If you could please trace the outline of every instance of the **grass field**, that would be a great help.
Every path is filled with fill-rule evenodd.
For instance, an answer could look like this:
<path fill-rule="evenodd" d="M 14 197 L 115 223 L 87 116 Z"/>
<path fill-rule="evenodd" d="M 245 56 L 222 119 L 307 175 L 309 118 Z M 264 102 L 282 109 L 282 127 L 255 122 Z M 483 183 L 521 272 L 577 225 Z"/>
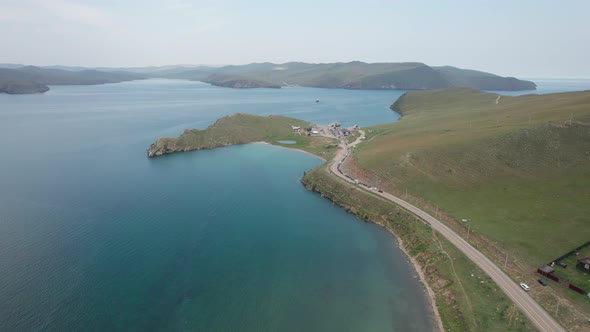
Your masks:
<path fill-rule="evenodd" d="M 426 208 L 433 213 L 439 210 L 453 228 L 465 236 L 469 230 L 472 237 L 484 239 L 478 245 L 487 254 L 496 253 L 496 262 L 502 267 L 505 257 L 510 257 L 509 272 L 515 279 L 527 273 L 529 282 L 535 283 L 537 277 L 534 272 L 536 268 L 586 241 L 590 240 L 590 137 L 590 91 L 514 97 L 509 97 L 467 89 L 442 90 L 406 93 L 392 107 L 403 115 L 399 122 L 367 128 L 367 141 L 357 146 L 352 159 L 359 177 L 378 178 L 383 189 L 403 196 L 407 189 L 409 196 L 417 199 L 414 203 Z M 583 312 L 590 312 L 590 300 L 572 292 L 563 296 L 573 301 L 575 307 Z"/>
<path fill-rule="evenodd" d="M 297 143 L 293 144 L 281 144 L 279 141 L 287 138 L 269 138 L 264 141 L 274 145 L 285 147 L 285 148 L 298 149 L 314 154 L 326 160 L 330 160 L 338 149 L 338 144 L 337 140 L 330 138 L 318 136 L 314 136 L 308 137 L 302 134 L 302 136 L 298 135 L 292 135 L 288 139 Z"/>

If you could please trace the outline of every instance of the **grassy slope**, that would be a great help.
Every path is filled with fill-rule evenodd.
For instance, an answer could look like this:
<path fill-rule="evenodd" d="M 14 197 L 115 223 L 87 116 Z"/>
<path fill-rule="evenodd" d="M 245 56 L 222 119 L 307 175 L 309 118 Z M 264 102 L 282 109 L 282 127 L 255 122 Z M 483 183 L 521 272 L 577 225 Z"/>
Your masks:
<path fill-rule="evenodd" d="M 590 91 L 500 98 L 496 95 L 467 89 L 445 90 L 408 93 L 392 106 L 404 115 L 399 122 L 369 128 L 366 143 L 359 145 L 353 157 L 361 172 L 380 178 L 382 187 L 389 191 L 403 193 L 407 190 L 412 196 L 421 198 L 424 205 L 437 206 L 449 214 L 451 224 L 465 234 L 465 224 L 456 220 L 468 219 L 472 232 L 483 237 L 499 257 L 510 255 L 510 262 L 518 262 L 513 277 L 529 272 L 528 281 L 534 283 L 534 269 L 589 240 L 588 217 L 590 213 L 590 112 Z M 566 294 L 586 310 L 590 309 L 587 299 Z"/>
<path fill-rule="evenodd" d="M 356 157 L 362 167 L 385 174 L 389 180 L 387 186 L 407 189 L 413 193 L 436 203 L 459 218 L 471 219 L 474 228 L 502 244 L 515 249 L 535 265 L 541 264 L 586 241 L 590 232 L 580 232 L 590 208 L 585 202 L 590 201 L 590 126 L 575 121 L 569 127 L 569 118 L 585 121 L 590 120 L 590 92 L 514 97 L 502 97 L 496 105 L 497 95 L 464 89 L 407 94 L 395 106 L 405 115 L 399 123 L 377 126 L 357 152 Z"/>
<path fill-rule="evenodd" d="M 306 173 L 302 181 L 308 188 L 318 192 L 360 218 L 378 223 L 394 232 L 396 236 L 403 241 L 405 249 L 421 266 L 428 283 L 435 294 L 437 306 L 446 331 L 534 331 L 531 325 L 510 301 L 484 273 L 447 241 L 436 233 L 426 224 L 389 202 L 361 191 L 354 187 L 344 183 L 327 173 L 324 165 Z"/>
<path fill-rule="evenodd" d="M 151 146 L 150 150 L 168 153 L 213 148 L 230 145 L 243 144 L 252 142 L 263 141 L 279 145 L 278 140 L 291 140 L 297 143 L 283 146 L 301 149 L 318 155 L 326 159 L 331 157 L 336 149 L 335 141 L 321 137 L 309 137 L 302 133 L 294 133 L 291 126 L 308 127 L 312 125 L 304 121 L 282 116 L 271 116 L 265 117 L 239 113 L 229 116 L 223 117 L 204 130 L 193 129 L 187 130 L 178 138 L 160 138 Z"/>

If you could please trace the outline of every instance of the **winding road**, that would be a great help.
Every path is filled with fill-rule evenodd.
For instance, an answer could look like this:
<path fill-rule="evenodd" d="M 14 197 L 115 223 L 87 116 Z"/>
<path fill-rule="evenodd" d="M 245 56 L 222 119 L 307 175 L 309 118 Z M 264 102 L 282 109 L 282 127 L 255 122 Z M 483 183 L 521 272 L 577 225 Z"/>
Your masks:
<path fill-rule="evenodd" d="M 413 205 L 395 196 L 385 192 L 380 192 L 371 189 L 365 185 L 357 185 L 354 179 L 349 177 L 340 170 L 340 164 L 345 162 L 350 153 L 350 147 L 362 142 L 360 138 L 365 136 L 365 133 L 361 131 L 361 135 L 353 143 L 349 144 L 342 138 L 340 138 L 340 149 L 328 167 L 331 174 L 335 175 L 341 179 L 354 185 L 363 190 L 391 201 L 427 222 L 437 231 L 461 251 L 490 277 L 499 287 L 520 309 L 540 331 L 554 332 L 565 331 L 558 322 L 553 319 L 536 301 L 496 265 L 479 251 L 472 246 L 456 233 L 437 219 Z"/>

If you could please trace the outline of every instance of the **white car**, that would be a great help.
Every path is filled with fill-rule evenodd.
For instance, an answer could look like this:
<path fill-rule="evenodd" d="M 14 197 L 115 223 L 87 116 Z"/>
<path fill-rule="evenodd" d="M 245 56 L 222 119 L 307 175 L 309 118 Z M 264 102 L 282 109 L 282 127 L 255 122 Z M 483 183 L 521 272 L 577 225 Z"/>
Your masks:
<path fill-rule="evenodd" d="M 528 292 L 530 289 L 530 287 L 524 283 L 520 283 L 520 287 L 524 290 Z"/>

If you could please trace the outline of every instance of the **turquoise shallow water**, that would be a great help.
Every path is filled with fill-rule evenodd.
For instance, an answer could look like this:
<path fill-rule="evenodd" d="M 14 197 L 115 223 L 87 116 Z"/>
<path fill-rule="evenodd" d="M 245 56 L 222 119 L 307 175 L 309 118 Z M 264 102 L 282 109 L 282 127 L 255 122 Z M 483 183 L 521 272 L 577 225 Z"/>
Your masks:
<path fill-rule="evenodd" d="M 396 116 L 387 107 L 398 92 L 303 89 L 267 90 L 229 90 L 191 82 L 157 80 L 100 86 L 55 87 L 46 95 L 12 96 L 0 95 L 0 138 L 3 156 L 0 165 L 0 331 L 150 331 L 426 331 L 431 325 L 425 299 L 412 271 L 389 234 L 370 224 L 362 223 L 300 185 L 299 180 L 304 171 L 320 164 L 320 160 L 302 153 L 271 146 L 255 144 L 173 155 L 154 159 L 146 158 L 145 148 L 158 136 L 177 135 L 186 127 L 204 127 L 220 116 L 236 112 L 263 114 L 286 114 L 321 123 L 336 120 L 363 125 L 395 120 Z"/>

